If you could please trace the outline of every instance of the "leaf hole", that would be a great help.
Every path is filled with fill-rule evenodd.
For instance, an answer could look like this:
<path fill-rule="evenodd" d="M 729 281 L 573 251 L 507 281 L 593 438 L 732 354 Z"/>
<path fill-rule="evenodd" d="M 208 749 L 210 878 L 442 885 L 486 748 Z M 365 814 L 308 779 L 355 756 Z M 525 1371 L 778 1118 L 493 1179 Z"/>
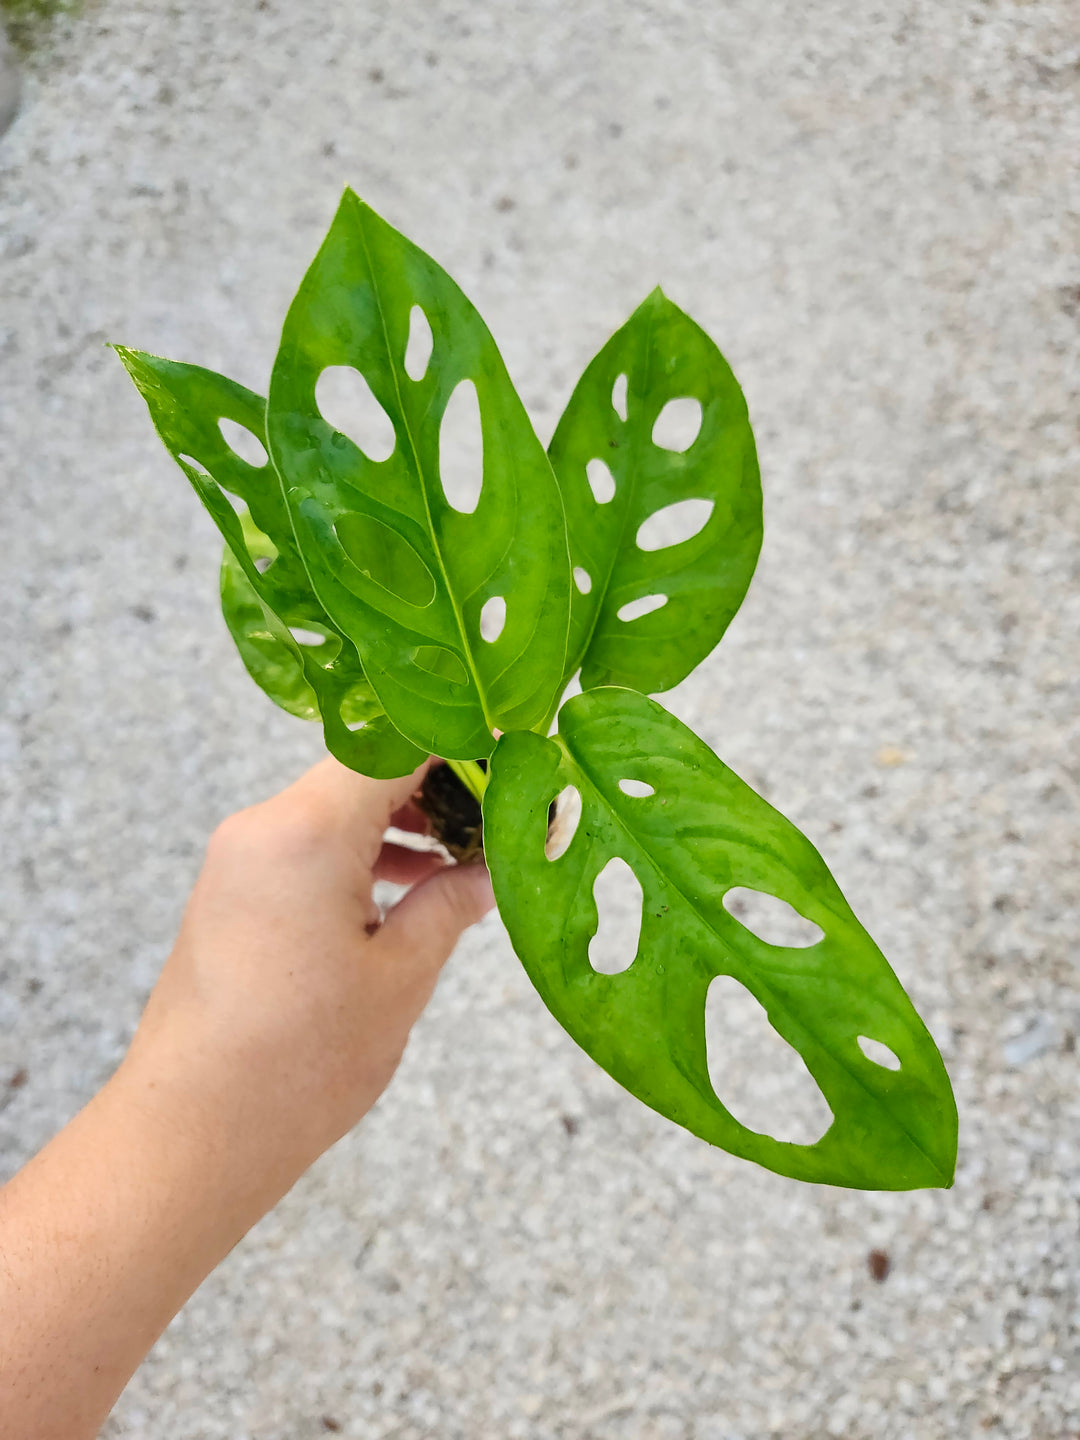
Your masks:
<path fill-rule="evenodd" d="M 581 594 L 586 595 L 590 593 L 592 586 L 592 582 L 591 577 L 587 571 L 580 566 L 575 566 L 573 570 L 574 583 Z"/>
<path fill-rule="evenodd" d="M 805 948 L 817 944 L 824 936 L 823 930 L 815 923 L 807 919 L 785 901 L 773 895 L 745 887 L 733 887 L 724 894 L 722 903 L 731 915 L 766 944 L 787 948 Z"/>
<path fill-rule="evenodd" d="M 557 711 L 553 718 L 548 733 L 550 737 L 558 732 L 558 715 L 564 705 L 572 698 L 582 692 L 580 667 L 569 680 L 558 703 Z"/>
<path fill-rule="evenodd" d="M 700 533 L 708 522 L 714 508 L 714 501 L 704 499 L 688 499 L 676 502 L 659 510 L 645 520 L 637 532 L 636 543 L 641 550 L 651 552 L 685 542 Z"/>
<path fill-rule="evenodd" d="M 480 631 L 482 639 L 486 642 L 491 643 L 495 642 L 501 634 L 505 625 L 506 617 L 506 602 L 503 596 L 493 596 L 486 601 L 482 608 L 480 616 Z"/>
<path fill-rule="evenodd" d="M 353 366 L 329 366 L 319 375 L 315 391 L 316 404 L 325 421 L 355 444 L 367 458 L 376 463 L 384 462 L 394 453 L 396 437 L 392 421 L 372 392 L 365 377 Z"/>
<path fill-rule="evenodd" d="M 427 372 L 433 348 L 433 336 L 428 318 L 420 306 L 415 305 L 411 308 L 408 338 L 404 360 L 405 373 L 414 381 L 421 381 Z"/>
<path fill-rule="evenodd" d="M 667 402 L 659 414 L 653 427 L 652 440 L 657 447 L 678 453 L 686 452 L 700 433 L 702 419 L 702 408 L 699 400 L 691 397 L 680 397 Z"/>
<path fill-rule="evenodd" d="M 358 720 L 350 722 L 344 722 L 345 728 L 354 733 L 361 731 L 365 728 L 369 722 L 365 720 Z"/>
<path fill-rule="evenodd" d="M 597 876 L 592 890 L 598 913 L 598 927 L 589 944 L 589 962 L 595 972 L 605 975 L 619 974 L 628 970 L 636 958 L 640 935 L 643 899 L 642 887 L 632 868 L 619 857 L 613 857 Z"/>
<path fill-rule="evenodd" d="M 555 799 L 555 817 L 549 829 L 545 844 L 545 856 L 550 861 L 558 860 L 567 850 L 577 830 L 582 812 L 582 801 L 580 793 L 575 786 L 566 786 Z"/>
<path fill-rule="evenodd" d="M 873 1063 L 883 1068 L 893 1071 L 898 1071 L 901 1067 L 901 1061 L 892 1049 L 884 1043 L 863 1035 L 858 1035 L 857 1042 L 864 1055 Z"/>
<path fill-rule="evenodd" d="M 597 504 L 608 504 L 614 496 L 616 488 L 615 481 L 610 469 L 604 461 L 598 458 L 594 458 L 587 463 L 586 474 L 593 496 Z"/>
<path fill-rule="evenodd" d="M 630 778 L 624 778 L 619 781 L 619 788 L 625 795 L 635 798 L 645 798 L 655 794 L 655 788 L 649 783 Z"/>
<path fill-rule="evenodd" d="M 320 646 L 326 643 L 327 637 L 322 633 L 301 627 L 290 627 L 290 633 L 295 641 L 302 645 L 312 647 Z"/>
<path fill-rule="evenodd" d="M 265 573 L 274 562 L 274 557 L 266 555 L 262 555 L 254 558 L 253 563 L 256 570 L 260 573 Z"/>
<path fill-rule="evenodd" d="M 245 426 L 226 417 L 221 417 L 218 422 L 218 428 L 227 447 L 243 461 L 254 468 L 263 468 L 269 463 L 267 454 L 261 439 Z"/>
<path fill-rule="evenodd" d="M 810 1145 L 820 1140 L 834 1120 L 832 1112 L 800 1054 L 773 1027 L 764 1008 L 745 986 L 729 975 L 714 977 L 707 992 L 705 1007 L 706 1052 L 709 1078 L 716 1095 L 735 1118 L 753 1131 L 787 1143 Z"/>
<path fill-rule="evenodd" d="M 664 595 L 650 595 L 625 603 L 617 612 L 617 618 L 627 623 L 641 618 L 663 607 L 667 602 L 668 597 Z"/>
<path fill-rule="evenodd" d="M 439 464 L 441 481 L 447 501 L 458 512 L 469 515 L 477 509 L 483 482 L 483 435 L 478 398 L 473 381 L 466 379 L 458 383 L 451 395 L 442 418 L 439 441 Z"/>
<path fill-rule="evenodd" d="M 204 480 L 213 482 L 213 478 L 206 469 L 204 465 L 189 454 L 184 453 L 180 453 L 177 458 L 187 466 L 194 470 Z"/>
<path fill-rule="evenodd" d="M 627 407 L 628 379 L 627 375 L 623 373 L 616 378 L 612 391 L 612 405 L 619 419 L 626 422 L 628 413 Z"/>

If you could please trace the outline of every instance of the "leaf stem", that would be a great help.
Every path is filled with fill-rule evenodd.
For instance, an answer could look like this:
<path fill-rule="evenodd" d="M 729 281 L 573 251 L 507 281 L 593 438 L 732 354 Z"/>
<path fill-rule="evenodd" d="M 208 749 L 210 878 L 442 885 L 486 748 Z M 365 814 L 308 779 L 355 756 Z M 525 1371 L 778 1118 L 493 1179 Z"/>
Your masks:
<path fill-rule="evenodd" d="M 475 761 L 459 761 L 450 759 L 446 762 L 478 802 L 482 803 L 488 780 L 488 773 Z"/>

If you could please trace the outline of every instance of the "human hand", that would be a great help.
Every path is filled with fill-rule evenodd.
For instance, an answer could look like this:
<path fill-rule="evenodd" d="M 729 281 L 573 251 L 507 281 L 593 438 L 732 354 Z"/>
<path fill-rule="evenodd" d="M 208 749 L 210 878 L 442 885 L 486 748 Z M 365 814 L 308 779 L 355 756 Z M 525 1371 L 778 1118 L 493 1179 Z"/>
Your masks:
<path fill-rule="evenodd" d="M 247 1186 L 266 1187 L 265 1202 L 272 1203 L 320 1153 L 352 1127 L 378 1099 L 398 1064 L 410 1031 L 460 933 L 494 905 L 486 867 L 448 865 L 438 856 L 383 842 L 387 825 L 422 831 L 426 822 L 410 801 L 427 767 L 397 781 L 368 780 L 328 757 L 281 794 L 227 818 L 212 838 L 177 939 L 117 1079 L 160 1101 L 170 1092 L 183 1097 L 186 1122 L 206 1127 L 228 1147 Z M 371 894 L 375 878 L 412 886 L 383 920 Z"/>
<path fill-rule="evenodd" d="M 124 1061 L 107 1085 L 0 1193 L 0 1440 L 89 1440 L 153 1341 L 203 1278 L 320 1154 L 369 1110 L 389 1081 L 440 969 L 463 930 L 493 906 L 490 883 L 483 865 L 459 866 L 382 842 L 388 823 L 421 830 L 422 818 L 408 802 L 423 773 L 387 783 L 364 779 L 328 758 L 279 795 L 227 819 L 214 835 L 177 939 Z M 412 887 L 382 922 L 371 892 L 376 877 Z"/>

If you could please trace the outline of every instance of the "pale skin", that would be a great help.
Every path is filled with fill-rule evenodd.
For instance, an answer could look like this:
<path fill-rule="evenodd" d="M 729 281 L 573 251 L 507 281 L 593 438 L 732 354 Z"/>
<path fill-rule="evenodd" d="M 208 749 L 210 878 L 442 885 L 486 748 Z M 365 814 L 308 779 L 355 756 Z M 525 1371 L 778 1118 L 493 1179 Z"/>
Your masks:
<path fill-rule="evenodd" d="M 326 1149 L 352 1128 L 375 1103 L 394 1073 L 411 1030 L 460 934 L 494 904 L 483 865 L 458 866 L 383 841 L 388 824 L 421 830 L 424 822 L 409 801 L 424 771 L 394 782 L 365 779 L 327 758 L 280 795 L 228 818 L 212 838 L 177 939 L 123 1062 L 98 1095 L 0 1191 L 0 1440 L 91 1440 L 155 1339 L 211 1270 Z M 412 887 L 382 922 L 371 892 L 376 877 Z"/>

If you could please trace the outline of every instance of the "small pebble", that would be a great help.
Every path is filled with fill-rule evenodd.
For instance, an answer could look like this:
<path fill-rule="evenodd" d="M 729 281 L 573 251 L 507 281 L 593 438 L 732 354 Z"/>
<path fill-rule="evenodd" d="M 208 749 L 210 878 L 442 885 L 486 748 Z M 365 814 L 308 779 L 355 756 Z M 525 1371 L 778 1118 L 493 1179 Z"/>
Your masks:
<path fill-rule="evenodd" d="M 904 764 L 909 758 L 907 752 L 893 745 L 886 745 L 879 749 L 875 758 L 878 765 L 887 768 L 894 768 Z"/>
<path fill-rule="evenodd" d="M 891 1261 L 888 1253 L 880 1249 L 872 1249 L 867 1255 L 867 1267 L 872 1278 L 875 1282 L 882 1283 L 889 1275 L 891 1268 Z"/>

